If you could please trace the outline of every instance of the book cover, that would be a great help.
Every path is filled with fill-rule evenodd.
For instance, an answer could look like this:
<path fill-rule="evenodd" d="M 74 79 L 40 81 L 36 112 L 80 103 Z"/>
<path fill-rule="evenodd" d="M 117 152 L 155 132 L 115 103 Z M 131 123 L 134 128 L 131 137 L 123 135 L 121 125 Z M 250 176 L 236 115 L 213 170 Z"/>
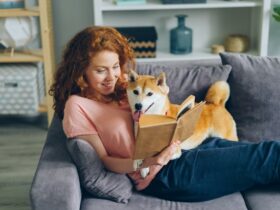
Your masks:
<path fill-rule="evenodd" d="M 133 159 L 143 159 L 147 157 L 153 156 L 161 151 L 170 144 L 172 139 L 176 139 L 181 141 L 185 140 L 192 135 L 196 124 L 199 118 L 203 108 L 205 102 L 201 102 L 195 105 L 195 96 L 189 96 L 182 104 L 177 106 L 177 112 L 170 116 L 160 115 L 154 115 L 150 114 L 142 115 L 139 120 L 138 127 L 138 132 L 136 138 L 136 142 L 134 155 Z"/>

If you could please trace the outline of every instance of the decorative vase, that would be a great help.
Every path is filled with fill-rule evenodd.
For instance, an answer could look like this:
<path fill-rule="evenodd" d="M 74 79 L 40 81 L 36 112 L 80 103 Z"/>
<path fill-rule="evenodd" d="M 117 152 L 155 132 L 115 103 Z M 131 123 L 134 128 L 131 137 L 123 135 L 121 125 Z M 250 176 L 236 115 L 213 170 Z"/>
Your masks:
<path fill-rule="evenodd" d="M 188 15 L 176 15 L 176 16 L 178 20 L 178 26 L 170 31 L 170 52 L 174 54 L 187 54 L 192 52 L 192 33 L 193 35 L 192 29 L 185 26 L 185 20 L 187 16 Z"/>

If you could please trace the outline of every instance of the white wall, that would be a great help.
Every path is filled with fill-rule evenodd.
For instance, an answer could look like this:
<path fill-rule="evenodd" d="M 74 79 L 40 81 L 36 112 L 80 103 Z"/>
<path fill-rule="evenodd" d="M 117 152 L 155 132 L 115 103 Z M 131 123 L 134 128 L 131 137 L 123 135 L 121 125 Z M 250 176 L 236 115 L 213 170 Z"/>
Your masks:
<path fill-rule="evenodd" d="M 56 63 L 60 61 L 64 47 L 71 38 L 79 31 L 93 23 L 92 0 L 83 0 L 79 1 L 75 0 L 52 0 L 53 13 L 54 35 L 54 43 L 55 47 Z"/>
<path fill-rule="evenodd" d="M 275 21 L 272 16 L 271 18 L 270 25 L 269 42 L 268 50 L 268 54 L 274 56 L 280 56 L 280 22 Z M 273 5 L 278 4 L 280 5 L 280 0 L 273 0 L 272 3 L 272 8 L 273 6 Z M 272 12 L 272 9 L 271 10 Z"/>

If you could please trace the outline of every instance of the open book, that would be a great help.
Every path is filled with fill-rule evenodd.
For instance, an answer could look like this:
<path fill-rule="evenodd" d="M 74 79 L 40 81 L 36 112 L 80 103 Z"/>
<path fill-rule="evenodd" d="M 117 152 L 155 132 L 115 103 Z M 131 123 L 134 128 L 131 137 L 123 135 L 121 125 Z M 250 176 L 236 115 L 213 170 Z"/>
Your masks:
<path fill-rule="evenodd" d="M 176 107 L 177 112 L 172 116 L 159 115 L 147 114 L 141 115 L 138 125 L 138 131 L 136 139 L 135 151 L 133 159 L 143 159 L 154 155 L 158 153 L 168 146 L 173 139 L 183 141 L 190 137 L 193 133 L 196 124 L 199 118 L 202 111 L 203 106 L 205 102 L 201 102 L 195 105 L 195 97 L 191 95 L 180 105 Z"/>

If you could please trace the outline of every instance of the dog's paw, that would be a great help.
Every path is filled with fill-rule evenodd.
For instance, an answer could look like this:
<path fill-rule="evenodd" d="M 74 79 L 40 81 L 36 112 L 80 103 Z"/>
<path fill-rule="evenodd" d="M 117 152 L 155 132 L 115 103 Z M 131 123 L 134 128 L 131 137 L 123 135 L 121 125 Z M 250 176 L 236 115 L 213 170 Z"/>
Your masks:
<path fill-rule="evenodd" d="M 141 177 L 144 178 L 149 174 L 149 168 L 148 167 L 146 168 L 142 168 L 140 171 Z"/>
<path fill-rule="evenodd" d="M 173 155 L 171 159 L 173 160 L 176 159 L 180 157 L 182 153 L 180 148 L 177 149 L 177 150 Z"/>

